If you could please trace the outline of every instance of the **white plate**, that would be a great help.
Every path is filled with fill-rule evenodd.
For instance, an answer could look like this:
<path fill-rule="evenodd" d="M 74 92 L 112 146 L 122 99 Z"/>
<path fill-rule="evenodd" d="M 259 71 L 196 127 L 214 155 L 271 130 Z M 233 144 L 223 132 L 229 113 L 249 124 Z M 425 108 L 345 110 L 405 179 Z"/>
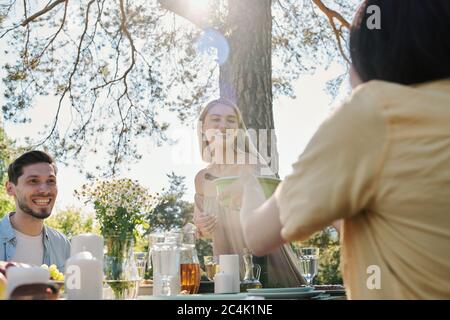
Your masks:
<path fill-rule="evenodd" d="M 254 293 L 290 293 L 309 292 L 313 291 L 315 289 L 312 287 L 290 287 L 288 288 L 265 288 L 253 289 L 249 289 L 247 290 L 248 292 L 253 294 Z"/>
<path fill-rule="evenodd" d="M 270 292 L 272 293 L 264 292 L 252 292 L 248 294 L 251 296 L 256 296 L 263 297 L 267 299 L 308 299 L 319 295 L 325 292 L 326 291 L 311 291 L 307 292 Z"/>

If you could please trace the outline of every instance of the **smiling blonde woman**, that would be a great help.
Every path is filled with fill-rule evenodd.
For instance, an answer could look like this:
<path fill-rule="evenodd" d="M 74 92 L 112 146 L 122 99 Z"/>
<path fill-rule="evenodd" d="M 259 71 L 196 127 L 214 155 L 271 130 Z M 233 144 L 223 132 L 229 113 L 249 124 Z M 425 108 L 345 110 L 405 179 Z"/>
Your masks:
<path fill-rule="evenodd" d="M 246 245 L 240 222 L 240 201 L 236 201 L 231 205 L 225 205 L 223 201 L 219 200 L 216 185 L 213 180 L 222 177 L 238 177 L 248 173 L 259 176 L 263 174 L 273 176 L 271 169 L 262 156 L 256 151 L 248 134 L 237 106 L 225 99 L 213 100 L 205 106 L 199 118 L 198 129 L 199 142 L 203 160 L 208 163 L 207 167 L 198 173 L 195 180 L 196 191 L 194 221 L 199 230 L 201 235 L 212 239 L 214 255 L 229 254 L 240 254 L 241 271 L 244 271 L 243 262 L 243 256 Z M 290 246 L 286 245 L 267 255 L 267 283 L 262 284 L 267 287 L 293 287 L 305 283 L 300 273 L 298 264 Z"/>

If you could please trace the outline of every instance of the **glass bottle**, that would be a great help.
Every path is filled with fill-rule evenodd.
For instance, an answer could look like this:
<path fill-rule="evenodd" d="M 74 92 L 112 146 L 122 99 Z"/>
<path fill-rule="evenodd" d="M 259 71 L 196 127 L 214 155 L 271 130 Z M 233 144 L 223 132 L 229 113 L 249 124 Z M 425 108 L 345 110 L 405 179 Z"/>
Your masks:
<path fill-rule="evenodd" d="M 200 285 L 200 265 L 196 249 L 196 236 L 197 228 L 193 224 L 189 223 L 183 227 L 183 243 L 181 248 L 180 267 L 181 286 L 181 290 L 190 294 L 194 294 L 198 293 Z"/>
<path fill-rule="evenodd" d="M 262 285 L 259 279 L 261 273 L 261 269 L 260 265 L 253 263 L 253 256 L 248 249 L 244 249 L 244 253 L 243 257 L 245 268 L 245 274 L 244 278 L 241 282 L 240 287 L 240 292 L 245 292 L 249 289 L 255 289 L 262 288 Z M 254 271 L 253 271 L 256 266 L 257 274 L 255 278 Z"/>

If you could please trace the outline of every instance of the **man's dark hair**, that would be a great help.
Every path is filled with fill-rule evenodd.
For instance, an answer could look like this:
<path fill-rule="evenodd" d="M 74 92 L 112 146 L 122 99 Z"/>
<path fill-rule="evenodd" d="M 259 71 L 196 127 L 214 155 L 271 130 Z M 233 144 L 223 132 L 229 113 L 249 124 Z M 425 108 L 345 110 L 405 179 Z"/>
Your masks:
<path fill-rule="evenodd" d="M 360 7 L 352 25 L 350 35 L 350 54 L 354 68 L 363 82 L 377 79 L 406 85 L 422 83 L 435 80 L 450 78 L 450 0 L 366 0 Z M 381 13 L 381 29 L 368 29 L 367 22 L 374 12 L 367 13 L 367 8 L 373 5 L 378 6 Z"/>
<path fill-rule="evenodd" d="M 56 175 L 57 169 L 55 163 L 52 157 L 46 153 L 42 151 L 33 150 L 25 153 L 20 156 L 9 165 L 8 170 L 8 180 L 16 185 L 20 176 L 23 174 L 23 167 L 29 165 L 43 162 L 48 163 L 52 165 L 54 169 Z"/>

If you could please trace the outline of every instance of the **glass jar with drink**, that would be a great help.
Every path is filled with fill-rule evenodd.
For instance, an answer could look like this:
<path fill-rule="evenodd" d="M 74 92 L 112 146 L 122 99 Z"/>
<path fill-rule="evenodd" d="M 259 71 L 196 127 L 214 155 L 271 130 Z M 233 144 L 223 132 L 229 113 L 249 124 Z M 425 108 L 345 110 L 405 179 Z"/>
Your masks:
<path fill-rule="evenodd" d="M 197 228 L 193 224 L 189 223 L 183 227 L 183 242 L 181 247 L 180 264 L 180 272 L 181 292 L 183 293 L 194 294 L 198 293 L 200 285 L 200 265 L 196 249 L 196 234 Z"/>

